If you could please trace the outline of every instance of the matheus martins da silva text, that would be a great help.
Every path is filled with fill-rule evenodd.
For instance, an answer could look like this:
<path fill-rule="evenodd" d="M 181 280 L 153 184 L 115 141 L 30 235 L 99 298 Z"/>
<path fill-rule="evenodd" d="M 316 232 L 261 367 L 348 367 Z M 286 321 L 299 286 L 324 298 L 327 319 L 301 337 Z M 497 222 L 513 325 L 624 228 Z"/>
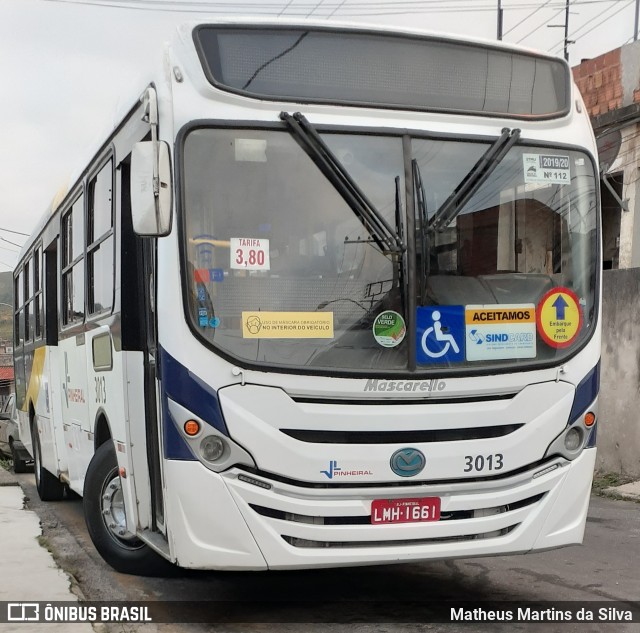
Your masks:
<path fill-rule="evenodd" d="M 451 621 L 490 621 L 537 622 L 555 622 L 559 621 L 578 622 L 583 621 L 616 622 L 634 621 L 632 611 L 611 607 L 594 608 L 584 607 L 575 607 L 571 609 L 519 607 L 510 609 L 460 608 L 451 608 L 450 613 Z"/>

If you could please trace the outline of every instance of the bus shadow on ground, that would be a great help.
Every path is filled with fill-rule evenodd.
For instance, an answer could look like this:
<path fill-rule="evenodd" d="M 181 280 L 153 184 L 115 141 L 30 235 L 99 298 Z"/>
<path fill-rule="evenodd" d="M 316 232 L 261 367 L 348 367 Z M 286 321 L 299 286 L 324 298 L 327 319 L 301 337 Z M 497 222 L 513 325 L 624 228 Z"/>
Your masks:
<path fill-rule="evenodd" d="M 448 621 L 449 608 L 468 604 L 525 601 L 531 596 L 520 595 L 511 588 L 506 592 L 489 584 L 483 564 L 473 563 L 477 573 L 466 570 L 464 576 L 454 561 L 440 561 L 428 565 L 422 564 L 294 571 L 256 572 L 206 572 L 186 571 L 172 580 L 172 601 L 177 596 L 189 596 L 189 602 L 162 603 L 161 609 L 171 610 L 171 618 L 179 616 L 186 622 L 285 622 L 295 623 L 421 622 Z"/>

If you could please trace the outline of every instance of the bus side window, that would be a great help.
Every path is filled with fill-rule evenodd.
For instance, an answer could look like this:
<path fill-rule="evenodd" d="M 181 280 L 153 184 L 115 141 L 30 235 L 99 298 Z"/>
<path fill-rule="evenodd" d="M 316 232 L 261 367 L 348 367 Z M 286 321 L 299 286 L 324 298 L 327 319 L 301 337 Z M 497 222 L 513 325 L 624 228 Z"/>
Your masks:
<path fill-rule="evenodd" d="M 84 195 L 80 195 L 76 200 L 73 205 L 62 218 L 62 256 L 61 269 L 62 293 L 62 326 L 84 321 L 84 219 Z"/>
<path fill-rule="evenodd" d="M 87 308 L 89 315 L 104 312 L 110 312 L 113 305 L 114 273 L 113 201 L 113 161 L 110 159 L 90 182 L 88 192 L 87 262 L 88 296 Z"/>
<path fill-rule="evenodd" d="M 23 279 L 24 285 L 24 315 L 25 332 L 24 337 L 25 341 L 31 340 L 31 320 L 30 316 L 31 306 L 30 300 L 31 294 L 31 263 L 32 259 L 31 258 L 24 264 L 24 275 Z"/>
<path fill-rule="evenodd" d="M 58 282 L 57 259 L 58 241 L 57 239 L 44 251 L 44 267 L 43 265 L 44 276 L 45 296 L 44 298 L 45 308 L 44 312 L 45 316 L 44 326 L 47 345 L 54 346 L 58 344 L 58 303 L 57 280 Z"/>
<path fill-rule="evenodd" d="M 14 344 L 15 348 L 21 347 L 24 336 L 24 332 L 20 325 L 24 323 L 23 308 L 23 273 L 22 269 L 14 279 L 14 302 L 15 306 L 14 325 Z"/>
<path fill-rule="evenodd" d="M 43 303 L 42 280 L 42 247 L 38 246 L 34 252 L 33 267 L 33 291 L 34 299 L 33 303 L 34 323 L 34 339 L 38 339 L 42 336 L 43 330 L 42 326 L 43 318 Z"/>

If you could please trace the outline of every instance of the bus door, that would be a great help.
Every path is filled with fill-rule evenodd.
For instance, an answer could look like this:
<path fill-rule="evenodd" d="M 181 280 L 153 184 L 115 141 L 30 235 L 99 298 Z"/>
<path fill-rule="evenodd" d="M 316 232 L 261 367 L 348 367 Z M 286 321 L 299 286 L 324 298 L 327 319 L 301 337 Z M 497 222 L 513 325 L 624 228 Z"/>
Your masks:
<path fill-rule="evenodd" d="M 136 502 L 140 526 L 164 534 L 164 507 L 162 491 L 161 448 L 157 400 L 157 326 L 155 312 L 156 277 L 155 273 L 156 239 L 137 237 L 133 230 L 131 215 L 130 184 L 130 156 L 118 166 L 121 213 L 121 234 L 120 238 L 122 346 L 123 351 L 127 351 L 127 384 L 136 389 L 135 398 L 132 393 L 127 399 L 129 431 L 132 440 L 131 457 L 134 469 Z"/>
<path fill-rule="evenodd" d="M 66 378 L 63 371 L 58 343 L 58 239 L 56 238 L 45 248 L 43 256 L 44 314 L 44 332 L 46 348 L 46 364 L 49 371 L 44 373 L 48 381 L 44 388 L 44 409 L 48 413 L 52 430 L 52 444 L 51 449 L 57 466 L 57 470 L 69 477 L 69 471 L 63 426 L 62 403 L 66 397 L 64 382 Z M 43 446 L 43 463 L 45 458 L 45 446 Z"/>
<path fill-rule="evenodd" d="M 88 399 L 89 395 L 86 366 L 87 346 L 85 326 L 85 268 L 84 193 L 80 192 L 71 206 L 62 214 L 61 229 L 62 250 L 61 255 L 61 329 L 59 337 L 59 359 L 61 374 L 63 431 L 67 450 L 70 485 L 74 490 L 81 490 L 85 472 L 93 452 L 93 446 L 89 434 L 93 432 L 93 425 L 89 418 Z"/>

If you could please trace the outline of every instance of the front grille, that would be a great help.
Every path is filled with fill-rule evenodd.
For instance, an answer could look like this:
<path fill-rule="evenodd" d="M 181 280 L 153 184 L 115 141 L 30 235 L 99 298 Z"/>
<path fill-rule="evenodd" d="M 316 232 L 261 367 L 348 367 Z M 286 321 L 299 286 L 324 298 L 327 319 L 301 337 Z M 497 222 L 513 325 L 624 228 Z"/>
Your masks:
<path fill-rule="evenodd" d="M 341 405 L 367 406 L 372 405 L 392 406 L 403 405 L 432 405 L 465 404 L 476 403 L 481 404 L 487 402 L 513 399 L 519 392 L 513 392 L 498 394 L 484 394 L 476 396 L 458 396 L 428 395 L 424 397 L 415 397 L 399 396 L 394 391 L 393 395 L 387 398 L 375 397 L 361 397 L 357 398 L 351 397 L 339 398 L 331 397 L 290 395 L 291 399 L 297 403 L 306 404 Z"/>
<path fill-rule="evenodd" d="M 314 525 L 371 525 L 371 515 L 349 516 L 315 516 L 296 514 L 254 504 L 249 504 L 254 511 L 263 516 L 281 520 Z M 493 515 L 511 511 L 537 503 L 545 495 L 543 493 L 506 505 L 473 510 L 464 510 L 441 513 L 440 521 L 454 521 L 474 518 L 474 516 L 482 516 Z"/>
<path fill-rule="evenodd" d="M 282 538 L 289 544 L 295 547 L 302 548 L 361 548 L 384 547 L 407 546 L 424 545 L 438 543 L 469 541 L 491 538 L 501 537 L 508 534 L 521 524 L 517 523 L 500 530 L 498 534 L 494 531 L 485 533 L 429 538 L 404 540 L 370 541 L 321 541 L 305 539 L 286 535 L 282 535 Z"/>
<path fill-rule="evenodd" d="M 412 479 L 405 481 L 368 482 L 346 482 L 342 483 L 326 482 L 313 482 L 298 480 L 247 466 L 242 464 L 235 465 L 238 471 L 243 471 L 270 482 L 278 482 L 299 488 L 316 489 L 341 489 L 392 488 L 408 488 L 426 485 L 445 485 L 468 484 L 486 482 L 496 482 L 513 477 L 557 460 L 557 455 L 551 459 L 544 459 L 507 472 L 485 476 L 435 480 Z"/>
<path fill-rule="evenodd" d="M 511 424 L 482 427 L 451 429 L 409 430 L 395 431 L 339 431 L 292 429 L 280 429 L 281 432 L 297 440 L 312 443 L 337 444 L 394 444 L 447 442 L 475 440 L 502 437 L 512 433 L 521 428 L 524 424 Z"/>

